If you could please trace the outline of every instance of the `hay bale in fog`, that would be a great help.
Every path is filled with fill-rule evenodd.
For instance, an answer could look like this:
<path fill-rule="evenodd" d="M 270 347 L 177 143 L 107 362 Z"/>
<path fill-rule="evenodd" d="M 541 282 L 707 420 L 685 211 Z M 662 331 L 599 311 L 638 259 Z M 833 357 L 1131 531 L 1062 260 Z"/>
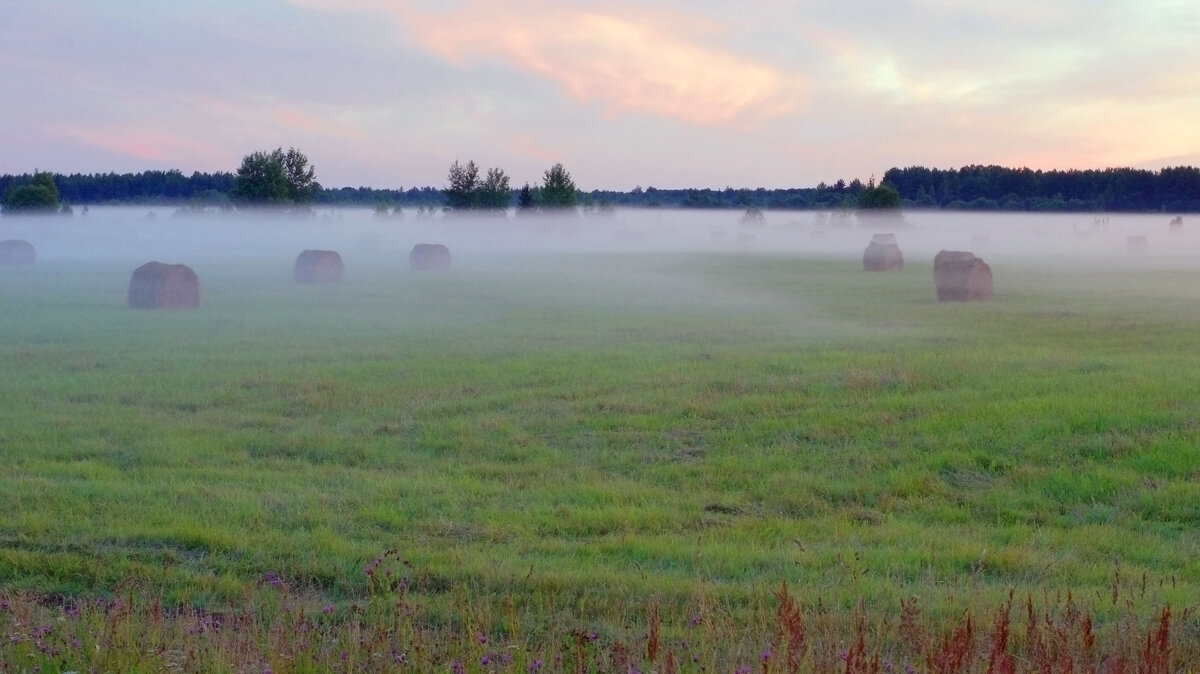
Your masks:
<path fill-rule="evenodd" d="M 11 240 L 0 241 L 0 265 L 7 266 L 33 265 L 36 261 L 36 252 L 32 244 L 26 241 L 13 239 Z"/>
<path fill-rule="evenodd" d="M 449 249 L 441 244 L 428 244 L 422 243 L 414 246 L 409 256 L 410 268 L 419 271 L 440 271 L 449 269 L 451 262 L 451 255 Z"/>
<path fill-rule="evenodd" d="M 1148 251 L 1149 246 L 1147 236 L 1128 236 L 1126 240 L 1126 248 L 1128 253 L 1133 254 L 1142 254 Z"/>
<path fill-rule="evenodd" d="M 993 290 L 993 281 L 990 267 L 982 260 L 970 252 L 941 250 L 935 257 L 933 274 L 939 301 L 965 301 L 988 300 L 992 298 Z"/>
<path fill-rule="evenodd" d="M 874 234 L 863 255 L 863 269 L 869 271 L 886 271 L 903 269 L 903 255 L 898 245 L 894 234 L 886 233 Z"/>
<path fill-rule="evenodd" d="M 129 286 L 128 301 L 131 308 L 197 308 L 199 304 L 199 283 L 195 272 L 188 266 L 181 264 L 167 264 L 159 262 L 151 262 L 137 268 L 133 273 Z"/>
<path fill-rule="evenodd" d="M 325 250 L 304 250 L 295 261 L 294 270 L 294 278 L 297 283 L 340 283 L 343 279 L 343 260 L 337 252 Z"/>

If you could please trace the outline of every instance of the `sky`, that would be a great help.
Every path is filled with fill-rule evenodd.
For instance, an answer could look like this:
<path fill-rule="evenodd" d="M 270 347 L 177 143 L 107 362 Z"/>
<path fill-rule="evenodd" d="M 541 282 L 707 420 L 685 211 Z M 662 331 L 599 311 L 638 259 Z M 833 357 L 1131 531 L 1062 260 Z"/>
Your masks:
<path fill-rule="evenodd" d="M 1050 169 L 1200 165 L 1200 2 L 1191 0 L 717 0 L 263 0 L 42 0 L 0 4 L 0 172 L 234 171 L 251 151 L 296 147 L 308 156 L 324 186 L 442 187 L 455 159 L 504 169 L 515 186 L 540 183 L 545 169 L 562 162 L 581 189 L 796 187 L 875 177 L 894 166 L 958 167 L 973 164 Z"/>

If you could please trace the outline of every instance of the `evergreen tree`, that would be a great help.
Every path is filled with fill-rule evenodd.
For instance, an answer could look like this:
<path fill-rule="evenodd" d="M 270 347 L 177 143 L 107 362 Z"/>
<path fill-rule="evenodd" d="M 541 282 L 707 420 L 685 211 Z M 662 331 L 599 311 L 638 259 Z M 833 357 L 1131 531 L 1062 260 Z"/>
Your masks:
<path fill-rule="evenodd" d="M 536 212 L 537 208 L 537 190 L 533 188 L 527 182 L 520 190 L 517 198 L 516 213 L 518 216 L 532 214 Z"/>

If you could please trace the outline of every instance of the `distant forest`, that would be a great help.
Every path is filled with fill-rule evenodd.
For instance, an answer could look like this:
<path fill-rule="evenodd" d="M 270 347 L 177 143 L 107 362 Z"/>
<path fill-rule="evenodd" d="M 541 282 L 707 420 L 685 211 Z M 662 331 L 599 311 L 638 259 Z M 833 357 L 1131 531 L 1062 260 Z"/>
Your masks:
<path fill-rule="evenodd" d="M 1176 167 L 1156 171 L 1126 168 L 1095 170 L 1040 171 L 992 166 L 968 166 L 956 169 L 893 168 L 885 172 L 881 181 L 899 191 L 904 208 L 975 210 L 1103 212 L 1200 212 L 1200 167 Z M 598 206 L 757 209 L 823 210 L 854 207 L 858 193 L 867 186 L 858 179 L 806 188 L 768 189 L 665 189 L 637 187 L 630 191 L 580 191 L 579 202 L 584 208 Z M 193 173 L 189 176 L 177 170 L 119 174 L 53 174 L 62 197 L 68 204 L 166 204 L 204 208 L 229 206 L 235 173 Z M 446 204 L 442 187 L 384 189 L 364 187 L 321 188 L 315 194 L 315 204 L 433 208 Z M 0 195 L 12 185 L 30 182 L 32 175 L 0 175 Z M 512 190 L 514 203 L 518 190 Z"/>

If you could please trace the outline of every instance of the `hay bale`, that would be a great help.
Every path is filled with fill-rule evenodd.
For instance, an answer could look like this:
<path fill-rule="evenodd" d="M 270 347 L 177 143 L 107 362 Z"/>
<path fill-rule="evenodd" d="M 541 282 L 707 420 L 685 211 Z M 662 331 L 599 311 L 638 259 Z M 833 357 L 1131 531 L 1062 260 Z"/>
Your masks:
<path fill-rule="evenodd" d="M 941 250 L 935 257 L 933 274 L 939 301 L 967 301 L 988 300 L 992 298 L 993 290 L 993 281 L 990 267 L 982 260 L 970 252 Z"/>
<path fill-rule="evenodd" d="M 451 262 L 451 255 L 449 249 L 441 244 L 428 244 L 422 243 L 414 246 L 410 254 L 409 260 L 411 269 L 419 271 L 440 271 L 449 269 Z"/>
<path fill-rule="evenodd" d="M 14 266 L 31 265 L 36 262 L 36 252 L 32 244 L 26 241 L 13 239 L 11 240 L 0 241 L 0 265 L 5 266 Z"/>
<path fill-rule="evenodd" d="M 325 250 L 304 250 L 297 258 L 294 265 L 294 278 L 297 283 L 342 283 L 344 270 L 342 258 L 337 252 Z"/>
<path fill-rule="evenodd" d="M 150 262 L 135 269 L 131 278 L 128 295 L 128 301 L 131 308 L 165 308 L 169 309 L 186 308 L 197 308 L 199 304 L 199 283 L 195 272 L 188 266 L 181 264 L 167 264 L 159 262 Z"/>
<path fill-rule="evenodd" d="M 888 233 L 874 234 L 863 255 L 863 268 L 867 271 L 887 271 L 903 269 L 903 255 L 896 241 L 895 235 Z"/>
<path fill-rule="evenodd" d="M 1133 254 L 1144 254 L 1149 250 L 1148 237 L 1139 235 L 1137 236 L 1128 236 L 1126 240 L 1126 248 L 1128 253 Z"/>

